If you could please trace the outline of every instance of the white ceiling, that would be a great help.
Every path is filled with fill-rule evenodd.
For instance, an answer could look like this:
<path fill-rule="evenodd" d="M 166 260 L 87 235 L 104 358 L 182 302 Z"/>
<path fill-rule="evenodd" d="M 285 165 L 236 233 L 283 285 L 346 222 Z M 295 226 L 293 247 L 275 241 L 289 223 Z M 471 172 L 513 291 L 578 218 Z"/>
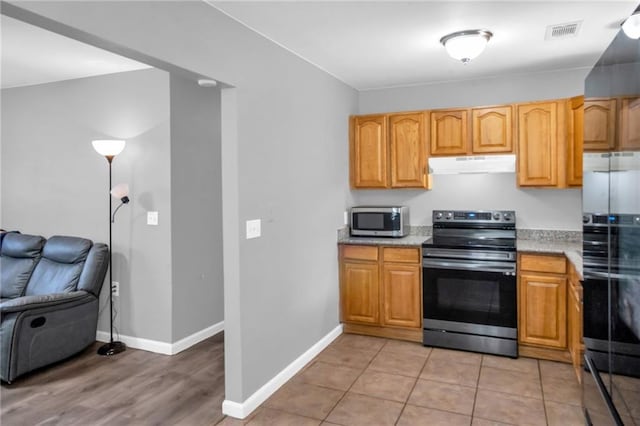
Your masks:
<path fill-rule="evenodd" d="M 112 53 L 57 34 L 6 16 L 1 14 L 0 18 L 1 40 L 1 54 L 0 63 L 1 87 L 6 88 L 33 85 L 72 79 L 149 68 L 149 65 L 134 61 Z"/>
<path fill-rule="evenodd" d="M 570 1 L 400 1 L 283 1 L 204 1 L 359 90 L 478 78 L 498 75 L 549 71 L 593 66 L 620 28 L 620 24 L 638 6 L 638 0 Z M 483 54 L 466 66 L 450 58 L 439 41 L 445 34 L 466 29 L 489 29 L 494 35 Z M 546 26 L 582 20 L 578 36 L 567 39 L 544 41 Z"/>
<path fill-rule="evenodd" d="M 593 66 L 618 31 L 620 23 L 635 9 L 639 0 L 565 1 L 482 1 L 478 0 L 456 1 L 308 1 L 226 1 L 204 0 L 209 4 L 355 88 L 360 90 L 469 79 L 508 74 L 537 72 Z M 148 68 L 149 66 L 2 15 L 0 23 L 1 33 L 1 88 L 8 88 Z M 443 35 L 459 30 L 476 28 L 489 29 L 494 35 L 484 53 L 469 64 L 464 65 L 448 57 L 439 40 Z M 544 40 L 546 26 L 582 20 L 578 37 L 549 41 Z"/>

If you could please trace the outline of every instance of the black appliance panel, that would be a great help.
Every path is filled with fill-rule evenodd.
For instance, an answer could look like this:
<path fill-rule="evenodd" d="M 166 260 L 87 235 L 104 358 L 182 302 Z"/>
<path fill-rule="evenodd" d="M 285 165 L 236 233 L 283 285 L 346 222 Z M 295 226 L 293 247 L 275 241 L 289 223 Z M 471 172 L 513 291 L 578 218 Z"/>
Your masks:
<path fill-rule="evenodd" d="M 386 230 L 390 231 L 395 230 L 400 230 L 401 226 L 401 214 L 396 212 L 391 213 L 383 212 L 370 212 L 368 213 L 360 212 L 353 215 L 353 227 L 361 230 L 382 231 Z"/>
<path fill-rule="evenodd" d="M 435 266 L 431 266 L 423 269 L 424 282 L 423 305 L 426 319 L 513 328 L 517 327 L 517 313 L 516 279 L 515 272 L 491 272 L 483 271 L 481 266 L 478 270 L 447 269 Z"/>

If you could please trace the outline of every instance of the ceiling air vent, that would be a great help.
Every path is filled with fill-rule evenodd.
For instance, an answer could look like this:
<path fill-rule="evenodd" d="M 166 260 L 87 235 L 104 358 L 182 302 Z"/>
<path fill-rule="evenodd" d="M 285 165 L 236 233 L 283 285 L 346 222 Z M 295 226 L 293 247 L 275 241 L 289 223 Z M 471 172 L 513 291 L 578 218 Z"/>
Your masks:
<path fill-rule="evenodd" d="M 582 21 L 574 21 L 576 22 L 562 23 L 564 24 L 551 25 L 547 27 L 545 36 L 545 40 L 555 40 L 568 38 L 576 36 L 579 31 Z"/>

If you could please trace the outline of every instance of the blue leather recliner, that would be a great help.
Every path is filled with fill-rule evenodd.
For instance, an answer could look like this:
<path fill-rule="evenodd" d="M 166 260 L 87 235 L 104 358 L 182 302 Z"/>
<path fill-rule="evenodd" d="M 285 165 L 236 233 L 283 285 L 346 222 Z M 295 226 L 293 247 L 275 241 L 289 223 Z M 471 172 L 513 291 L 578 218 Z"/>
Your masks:
<path fill-rule="evenodd" d="M 2 238 L 0 246 L 0 380 L 10 383 L 19 376 L 76 354 L 95 342 L 99 307 L 99 296 L 108 266 L 108 246 L 82 238 L 65 236 L 54 236 L 46 240 L 40 236 L 12 233 L 6 233 Z"/>

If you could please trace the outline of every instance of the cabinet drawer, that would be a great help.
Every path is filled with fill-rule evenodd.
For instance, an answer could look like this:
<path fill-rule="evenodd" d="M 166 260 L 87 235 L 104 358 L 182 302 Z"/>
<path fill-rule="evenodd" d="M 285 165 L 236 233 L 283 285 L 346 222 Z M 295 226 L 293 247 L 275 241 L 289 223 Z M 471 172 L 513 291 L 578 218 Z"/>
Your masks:
<path fill-rule="evenodd" d="M 420 263 L 420 256 L 421 256 L 419 248 L 407 248 L 387 247 L 383 247 L 383 260 L 386 262 L 416 263 Z"/>
<path fill-rule="evenodd" d="M 374 261 L 378 260 L 378 246 L 369 246 L 347 245 L 342 245 L 342 254 L 345 259 L 365 260 Z"/>
<path fill-rule="evenodd" d="M 520 254 L 520 269 L 522 270 L 550 273 L 565 274 L 566 272 L 566 260 L 565 256 L 529 254 Z"/>

